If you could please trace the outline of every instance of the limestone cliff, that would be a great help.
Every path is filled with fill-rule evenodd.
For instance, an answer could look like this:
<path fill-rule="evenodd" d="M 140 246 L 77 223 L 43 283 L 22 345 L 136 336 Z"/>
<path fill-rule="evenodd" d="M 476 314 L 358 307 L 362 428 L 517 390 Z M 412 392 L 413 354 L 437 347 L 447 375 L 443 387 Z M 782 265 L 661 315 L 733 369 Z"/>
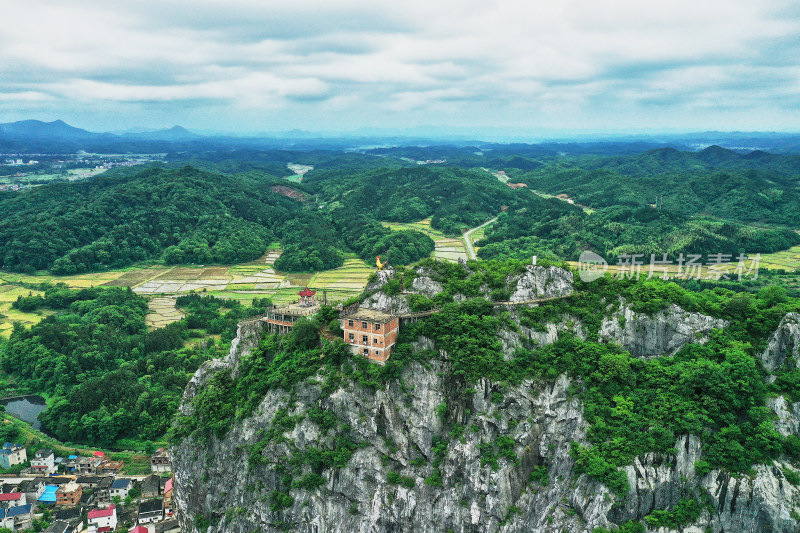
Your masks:
<path fill-rule="evenodd" d="M 503 388 L 484 379 L 469 387 L 450 372 L 450 354 L 442 350 L 429 363 L 412 362 L 403 367 L 400 375 L 383 387 L 372 388 L 345 381 L 330 389 L 319 379 L 308 379 L 293 392 L 270 390 L 250 417 L 232 422 L 229 432 L 222 439 L 190 437 L 172 450 L 176 479 L 174 501 L 183 530 L 192 533 L 296 531 L 306 533 L 384 532 L 490 532 L 579 533 L 641 519 L 658 509 L 670 509 L 689 491 L 707 495 L 707 503 L 696 522 L 681 529 L 686 532 L 797 532 L 796 509 L 800 508 L 800 490 L 786 480 L 787 464 L 756 465 L 750 475 L 733 476 L 717 469 L 698 475 L 694 464 L 703 458 L 697 436 L 679 435 L 673 454 L 644 454 L 624 469 L 632 490 L 618 502 L 608 488 L 576 470 L 570 443 L 588 444 L 583 404 L 572 392 L 573 384 L 565 374 L 547 383 L 527 381 Z M 670 354 L 688 342 L 699 342 L 710 330 L 726 323 L 673 307 L 649 317 L 634 316 L 623 307 L 624 326 L 617 316 L 607 316 L 600 337 L 620 343 L 638 355 Z M 214 372 L 229 369 L 235 373 L 240 357 L 256 345 L 262 328 L 256 323 L 242 324 L 229 356 L 201 367 L 186 390 L 183 409 Z M 582 326 L 566 317 L 563 323 L 550 323 L 542 333 L 521 328 L 501 332 L 505 352 L 521 345 L 548 345 L 565 331 L 587 336 Z M 335 448 L 343 431 L 356 448 L 342 465 L 322 468 L 307 458 Z M 769 404 L 781 419 L 777 426 L 783 434 L 798 433 L 800 408 L 780 397 Z M 292 482 L 286 490 L 284 466 L 301 464 L 312 485 Z M 778 341 L 770 344 L 771 358 L 778 362 L 791 356 L 796 344 Z M 328 427 L 307 415 L 315 409 L 335 415 L 336 427 Z M 528 294 L 565 289 L 538 287 L 536 280 L 520 281 Z M 437 349 L 431 340 L 419 337 L 416 349 Z M 285 496 L 276 503 L 276 487 L 284 487 Z M 422 279 L 416 289 L 427 290 L 431 284 Z M 292 421 L 276 428 L 276 419 Z"/>
<path fill-rule="evenodd" d="M 727 325 L 725 321 L 697 313 L 690 313 L 673 304 L 651 316 L 633 311 L 624 301 L 620 309 L 604 319 L 601 325 L 599 335 L 600 340 L 618 342 L 635 357 L 650 357 L 674 353 L 688 343 L 705 343 L 711 330 L 723 328 Z"/>

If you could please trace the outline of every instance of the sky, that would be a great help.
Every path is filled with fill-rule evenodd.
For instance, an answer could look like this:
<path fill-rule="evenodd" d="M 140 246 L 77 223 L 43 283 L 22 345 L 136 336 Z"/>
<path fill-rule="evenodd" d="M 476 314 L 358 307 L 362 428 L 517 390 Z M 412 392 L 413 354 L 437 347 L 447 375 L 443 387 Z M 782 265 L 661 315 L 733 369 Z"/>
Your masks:
<path fill-rule="evenodd" d="M 131 128 L 157 129 L 179 124 L 195 131 L 252 134 L 298 130 L 325 132 L 389 131 L 418 133 L 436 129 L 457 132 L 508 132 L 526 134 L 685 131 L 797 131 L 800 106 L 800 3 L 780 0 L 514 0 L 405 0 L 401 1 L 275 0 L 4 0 L 0 26 L 0 123 L 26 119 L 57 120 L 94 131 L 119 131 Z"/>

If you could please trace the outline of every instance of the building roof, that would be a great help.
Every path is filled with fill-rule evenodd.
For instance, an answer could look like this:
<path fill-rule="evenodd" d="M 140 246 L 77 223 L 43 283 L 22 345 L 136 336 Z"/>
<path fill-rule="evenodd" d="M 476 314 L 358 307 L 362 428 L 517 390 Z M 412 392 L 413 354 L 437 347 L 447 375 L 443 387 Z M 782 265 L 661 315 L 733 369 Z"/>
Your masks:
<path fill-rule="evenodd" d="M 56 520 L 51 523 L 49 527 L 45 529 L 43 533 L 64 533 L 70 530 L 70 527 L 68 522 L 61 520 Z"/>
<path fill-rule="evenodd" d="M 127 478 L 120 478 L 115 480 L 114 480 L 110 486 L 111 489 L 116 489 L 127 488 L 131 485 L 131 480 Z"/>
<path fill-rule="evenodd" d="M 62 493 L 71 493 L 81 489 L 81 487 L 76 481 L 71 481 L 65 484 L 64 484 L 59 487 L 57 492 Z"/>
<path fill-rule="evenodd" d="M 393 315 L 376 310 L 363 308 L 359 308 L 354 312 L 344 317 L 347 320 L 360 320 L 384 323 L 389 322 L 393 317 Z"/>
<path fill-rule="evenodd" d="M 309 297 L 313 296 L 316 292 L 316 291 L 311 290 L 307 287 L 305 287 L 301 292 L 300 290 L 299 295 L 303 297 Z"/>
<path fill-rule="evenodd" d="M 173 479 L 175 478 L 170 478 L 166 483 L 164 488 L 165 492 L 172 490 L 173 486 Z"/>
<path fill-rule="evenodd" d="M 159 499 L 153 499 L 142 502 L 139 506 L 139 514 L 153 512 L 159 512 L 163 510 L 163 500 Z"/>
<path fill-rule="evenodd" d="M 113 504 L 104 509 L 96 509 L 88 512 L 88 517 L 90 519 L 108 517 L 115 514 L 115 506 Z"/>
<path fill-rule="evenodd" d="M 53 450 L 44 448 L 46 449 L 42 449 L 38 450 L 35 454 L 35 457 L 40 458 L 48 457 L 54 455 L 54 454 Z"/>
<path fill-rule="evenodd" d="M 104 457 L 105 455 L 105 453 L 101 451 L 95 451 L 93 454 L 93 456 L 98 457 Z"/>
<path fill-rule="evenodd" d="M 154 458 L 166 457 L 168 456 L 168 452 L 164 447 L 160 447 L 162 448 L 157 449 L 152 456 Z"/>
<path fill-rule="evenodd" d="M 148 529 L 144 526 L 137 526 L 133 529 L 132 529 L 130 533 L 148 533 Z"/>
<path fill-rule="evenodd" d="M 56 509 L 53 514 L 56 519 L 61 520 L 71 520 L 76 518 L 80 518 L 81 514 L 81 509 L 78 507 L 72 507 L 74 508 L 60 509 Z"/>
<path fill-rule="evenodd" d="M 156 523 L 155 527 L 156 533 L 171 532 L 179 532 L 180 530 L 177 520 L 173 519 L 169 519 L 162 522 Z"/>
<path fill-rule="evenodd" d="M 14 501 L 22 499 L 23 493 L 19 492 L 17 493 L 10 493 L 0 494 L 0 501 Z"/>
<path fill-rule="evenodd" d="M 124 461 L 104 461 L 97 467 L 101 469 L 117 470 L 121 470 L 124 465 Z"/>
<path fill-rule="evenodd" d="M 9 508 L 6 512 L 6 517 L 11 517 L 24 515 L 30 513 L 32 507 L 30 503 L 25 505 L 19 506 Z"/>
<path fill-rule="evenodd" d="M 40 497 L 39 497 L 38 501 L 44 503 L 55 503 L 57 499 L 56 492 L 59 486 L 53 485 L 47 485 L 44 491 Z"/>
<path fill-rule="evenodd" d="M 158 492 L 160 488 L 160 477 L 152 473 L 151 475 L 144 479 L 142 483 L 142 491 L 154 491 Z"/>

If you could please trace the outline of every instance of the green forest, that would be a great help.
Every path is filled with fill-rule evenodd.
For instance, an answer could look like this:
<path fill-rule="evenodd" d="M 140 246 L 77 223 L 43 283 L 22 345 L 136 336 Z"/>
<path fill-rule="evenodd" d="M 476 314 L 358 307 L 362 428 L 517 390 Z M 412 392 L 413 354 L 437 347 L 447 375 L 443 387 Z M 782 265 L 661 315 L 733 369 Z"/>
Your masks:
<path fill-rule="evenodd" d="M 499 215 L 499 221 L 486 229 L 479 254 L 486 259 L 519 258 L 534 255 L 575 260 L 582 250 L 592 250 L 612 260 L 622 254 L 686 254 L 775 252 L 800 244 L 797 183 L 800 178 L 800 157 L 753 152 L 745 155 L 713 146 L 697 153 L 664 148 L 631 155 L 576 155 L 557 157 L 554 151 L 527 145 L 481 152 L 439 147 L 344 154 L 331 151 L 298 152 L 284 151 L 194 154 L 193 158 L 143 169 L 117 169 L 85 182 L 50 184 L 19 192 L 0 192 L 0 261 L 3 269 L 20 272 L 48 270 L 54 274 L 76 274 L 151 262 L 171 264 L 230 264 L 256 260 L 275 242 L 284 250 L 275 267 L 286 272 L 320 271 L 340 266 L 347 251 L 369 261 L 376 255 L 390 255 L 394 264 L 408 264 L 430 255 L 434 243 L 425 234 L 397 233 L 382 227 L 379 221 L 414 222 L 430 217 L 432 227 L 454 237 Z M 282 179 L 289 160 L 315 166 L 299 184 Z M 447 164 L 422 166 L 411 164 L 408 156 L 429 157 L 452 156 Z M 567 194 L 592 212 L 556 199 L 539 197 L 529 189 L 551 194 Z M 506 170 L 510 180 L 527 184 L 528 188 L 512 189 L 486 169 Z M 272 189 L 276 184 L 296 190 L 304 199 L 285 197 Z"/>
<path fill-rule="evenodd" d="M 0 345 L 0 369 L 13 378 L 16 393 L 43 393 L 49 398 L 48 407 L 40 416 L 43 428 L 61 441 L 113 446 L 128 438 L 136 442 L 161 439 L 168 429 L 188 380 L 203 361 L 221 356 L 226 343 L 235 335 L 236 323 L 243 318 L 264 312 L 269 300 L 255 300 L 255 307 L 246 308 L 234 301 L 217 299 L 211 296 L 189 295 L 178 298 L 177 305 L 187 313 L 186 319 L 149 332 L 144 319 L 147 309 L 146 300 L 126 288 L 98 288 L 75 290 L 53 285 L 43 296 L 20 297 L 14 305 L 21 309 L 47 309 L 56 312 L 29 329 L 16 326 L 7 342 Z M 223 341 L 205 340 L 208 334 L 221 334 Z M 192 338 L 198 341 L 185 347 Z"/>
<path fill-rule="evenodd" d="M 433 242 L 426 235 L 392 232 L 360 214 L 339 219 L 273 191 L 274 177 L 253 171 L 231 176 L 208 172 L 186 166 L 176 169 L 151 168 L 147 170 L 116 172 L 80 183 L 60 183 L 12 193 L 0 193 L 0 258 L 4 270 L 31 273 L 38 270 L 48 270 L 54 274 L 72 274 L 125 267 L 135 263 L 160 260 L 167 264 L 228 264 L 252 261 L 262 256 L 273 242 L 280 241 L 284 252 L 275 267 L 290 272 L 323 270 L 342 266 L 342 251 L 354 251 L 366 259 L 391 248 L 396 264 L 405 264 L 427 256 L 433 249 Z"/>

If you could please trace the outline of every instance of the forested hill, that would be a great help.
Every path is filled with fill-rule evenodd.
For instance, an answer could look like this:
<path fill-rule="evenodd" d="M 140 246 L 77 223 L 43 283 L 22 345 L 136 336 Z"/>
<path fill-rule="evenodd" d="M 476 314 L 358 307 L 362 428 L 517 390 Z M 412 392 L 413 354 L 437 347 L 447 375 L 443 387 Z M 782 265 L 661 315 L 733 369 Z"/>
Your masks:
<path fill-rule="evenodd" d="M 759 151 L 743 154 L 713 146 L 698 152 L 684 152 L 668 148 L 653 150 L 635 156 L 574 158 L 545 165 L 530 172 L 519 173 L 516 177 L 533 188 L 556 194 L 565 193 L 580 203 L 594 207 L 622 205 L 640 207 L 663 201 L 663 208 L 685 215 L 707 214 L 722 218 L 744 221 L 792 225 L 796 227 L 800 224 L 800 190 L 800 156 L 782 156 Z"/>
<path fill-rule="evenodd" d="M 0 256 L 3 268 L 12 270 L 49 269 L 55 273 L 75 273 L 106 267 L 117 267 L 165 255 L 167 262 L 228 262 L 250 260 L 260 256 L 275 237 L 273 232 L 299 211 L 298 202 L 275 193 L 269 187 L 269 181 L 245 177 L 226 177 L 185 167 L 177 170 L 150 169 L 128 176 L 103 177 L 79 183 L 57 184 L 0 196 Z"/>
<path fill-rule="evenodd" d="M 304 181 L 310 188 L 329 201 L 364 213 L 379 220 L 411 222 L 432 216 L 432 226 L 447 233 L 456 234 L 463 228 L 474 227 L 496 216 L 504 206 L 508 206 L 522 196 L 484 170 L 471 170 L 448 167 L 440 168 L 419 167 L 415 168 L 381 169 L 357 173 L 334 171 L 309 173 Z"/>
<path fill-rule="evenodd" d="M 280 241 L 284 250 L 275 267 L 287 271 L 321 270 L 338 267 L 343 263 L 343 251 L 350 250 L 367 259 L 391 249 L 393 264 L 405 264 L 427 256 L 433 251 L 433 241 L 419 232 L 394 232 L 359 213 L 338 219 L 298 200 L 274 192 L 271 187 L 278 181 L 284 188 L 292 184 L 262 172 L 227 175 L 198 170 L 190 165 L 175 169 L 151 168 L 140 171 L 116 171 L 85 182 L 53 184 L 18 192 L 0 193 L 0 267 L 15 271 L 49 270 L 55 274 L 68 274 L 122 267 L 139 261 L 162 260 L 169 264 L 235 263 L 254 260 L 263 255 L 271 243 Z"/>

